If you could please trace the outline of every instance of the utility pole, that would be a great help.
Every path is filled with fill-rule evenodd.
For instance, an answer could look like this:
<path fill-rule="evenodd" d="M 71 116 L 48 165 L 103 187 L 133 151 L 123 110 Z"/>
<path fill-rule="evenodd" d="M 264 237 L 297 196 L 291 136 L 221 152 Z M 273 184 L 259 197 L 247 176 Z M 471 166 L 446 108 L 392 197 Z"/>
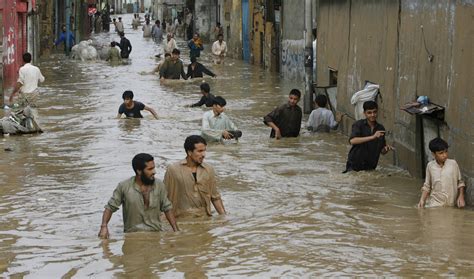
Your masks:
<path fill-rule="evenodd" d="M 66 5 L 65 9 L 66 11 L 65 15 L 66 25 L 66 38 L 65 42 L 66 48 L 66 56 L 69 56 L 70 48 L 70 38 L 69 40 L 70 34 L 70 30 L 71 24 L 70 26 L 71 10 L 71 0 L 66 0 Z"/>
<path fill-rule="evenodd" d="M 305 30 L 304 34 L 305 40 L 305 85 L 304 100 L 303 104 L 304 108 L 303 110 L 306 114 L 310 113 L 312 109 L 313 97 L 313 58 L 312 35 L 312 0 L 305 0 Z"/>

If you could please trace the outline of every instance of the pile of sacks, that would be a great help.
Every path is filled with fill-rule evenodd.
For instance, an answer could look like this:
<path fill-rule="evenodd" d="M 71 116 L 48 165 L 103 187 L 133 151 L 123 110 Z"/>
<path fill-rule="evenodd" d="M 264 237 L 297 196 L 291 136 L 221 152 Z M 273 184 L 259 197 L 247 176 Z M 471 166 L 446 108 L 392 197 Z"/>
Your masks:
<path fill-rule="evenodd" d="M 82 61 L 90 60 L 94 61 L 100 58 L 96 49 L 92 44 L 92 40 L 84 40 L 86 41 L 81 41 L 80 43 L 73 46 L 71 52 L 71 57 L 74 59 L 79 59 Z"/>

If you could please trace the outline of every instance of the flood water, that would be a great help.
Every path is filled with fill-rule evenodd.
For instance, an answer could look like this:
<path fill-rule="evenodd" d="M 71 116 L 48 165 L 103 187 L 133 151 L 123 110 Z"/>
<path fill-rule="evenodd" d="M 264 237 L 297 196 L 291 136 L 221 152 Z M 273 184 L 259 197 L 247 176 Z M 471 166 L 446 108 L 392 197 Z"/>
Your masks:
<path fill-rule="evenodd" d="M 42 98 L 39 102 L 41 121 L 45 134 L 1 137 L 0 162 L 0 273 L 2 277 L 49 278 L 67 277 L 120 278 L 179 277 L 195 278 L 212 277 L 259 277 L 372 276 L 442 276 L 471 277 L 474 273 L 474 211 L 449 208 L 419 210 L 414 208 L 419 198 L 422 181 L 411 177 L 404 171 L 390 165 L 391 154 L 382 159 L 377 170 L 373 172 L 342 174 L 349 149 L 347 137 L 338 133 L 315 135 L 304 132 L 298 139 L 269 140 L 270 129 L 263 124 L 262 117 L 277 105 L 286 102 L 288 90 L 296 85 L 258 67 L 227 58 L 225 66 L 210 64 L 210 44 L 205 45 L 202 61 L 217 74 L 217 78 L 204 78 L 211 86 L 211 93 L 227 98 L 227 113 L 244 134 L 238 144 L 209 144 L 206 161 L 216 168 L 220 190 L 228 215 L 207 220 L 179 222 L 181 232 L 141 233 L 123 234 L 122 212 L 117 210 L 109 224 L 110 240 L 97 239 L 103 208 L 119 182 L 133 175 L 131 160 L 136 153 L 145 152 L 154 155 L 157 168 L 157 178 L 162 179 L 167 165 L 184 158 L 183 142 L 188 135 L 199 134 L 204 108 L 183 108 L 200 99 L 199 84 L 203 79 L 160 84 L 157 76 L 148 74 L 157 62 L 153 56 L 161 51 L 152 41 L 144 39 L 141 32 L 130 30 L 131 15 L 125 15 L 126 33 L 133 46 L 130 64 L 111 68 L 105 61 L 93 62 L 72 61 L 57 53 L 39 63 L 46 80 L 41 86 Z M 154 108 L 161 119 L 155 120 L 146 111 L 142 120 L 115 120 L 123 90 L 133 90 L 136 99 Z M 177 45 L 183 50 L 181 56 L 187 66 L 189 59 L 185 43 L 181 38 Z M 119 37 L 111 32 L 94 38 L 105 43 Z"/>

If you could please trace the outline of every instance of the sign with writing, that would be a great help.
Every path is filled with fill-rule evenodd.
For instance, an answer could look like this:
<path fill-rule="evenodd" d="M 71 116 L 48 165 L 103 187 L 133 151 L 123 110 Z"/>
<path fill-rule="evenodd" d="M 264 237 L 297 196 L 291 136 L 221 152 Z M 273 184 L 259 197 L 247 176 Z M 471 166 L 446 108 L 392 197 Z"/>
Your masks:
<path fill-rule="evenodd" d="M 88 10 L 88 15 L 90 16 L 94 15 L 97 11 L 98 10 L 94 7 L 89 7 Z"/>

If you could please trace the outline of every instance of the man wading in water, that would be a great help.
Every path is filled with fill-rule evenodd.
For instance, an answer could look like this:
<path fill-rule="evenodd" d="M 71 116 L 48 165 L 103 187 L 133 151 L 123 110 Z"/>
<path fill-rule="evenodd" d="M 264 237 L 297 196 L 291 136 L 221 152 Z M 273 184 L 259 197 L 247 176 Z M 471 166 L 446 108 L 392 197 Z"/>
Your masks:
<path fill-rule="evenodd" d="M 109 238 L 108 224 L 113 213 L 119 209 L 120 205 L 122 205 L 124 228 L 124 232 L 147 231 L 162 231 L 162 224 L 160 218 L 161 212 L 164 212 L 169 223 L 174 231 L 179 231 L 172 209 L 172 204 L 168 199 L 165 187 L 161 181 L 155 180 L 154 176 L 156 172 L 155 167 L 154 159 L 151 155 L 144 153 L 140 153 L 135 156 L 132 161 L 132 166 L 136 175 L 119 183 L 112 196 L 106 205 L 103 213 L 101 226 L 98 236 L 101 238 Z"/>
<path fill-rule="evenodd" d="M 186 138 L 184 146 L 187 157 L 183 160 L 175 163 L 167 167 L 164 179 L 169 198 L 173 205 L 173 212 L 176 217 L 194 217 L 211 216 L 211 202 L 219 215 L 226 214 L 220 194 L 217 189 L 215 173 L 214 169 L 209 165 L 203 162 L 205 157 L 207 144 L 204 138 L 197 135 L 193 135 Z"/>
<path fill-rule="evenodd" d="M 300 101 L 301 93 L 298 89 L 292 89 L 289 94 L 288 100 L 287 104 L 282 105 L 276 108 L 266 116 L 264 118 L 264 123 L 272 128 L 271 133 L 269 137 L 279 139 L 283 137 L 298 137 L 301 128 L 302 112 L 301 108 L 296 104 Z"/>

